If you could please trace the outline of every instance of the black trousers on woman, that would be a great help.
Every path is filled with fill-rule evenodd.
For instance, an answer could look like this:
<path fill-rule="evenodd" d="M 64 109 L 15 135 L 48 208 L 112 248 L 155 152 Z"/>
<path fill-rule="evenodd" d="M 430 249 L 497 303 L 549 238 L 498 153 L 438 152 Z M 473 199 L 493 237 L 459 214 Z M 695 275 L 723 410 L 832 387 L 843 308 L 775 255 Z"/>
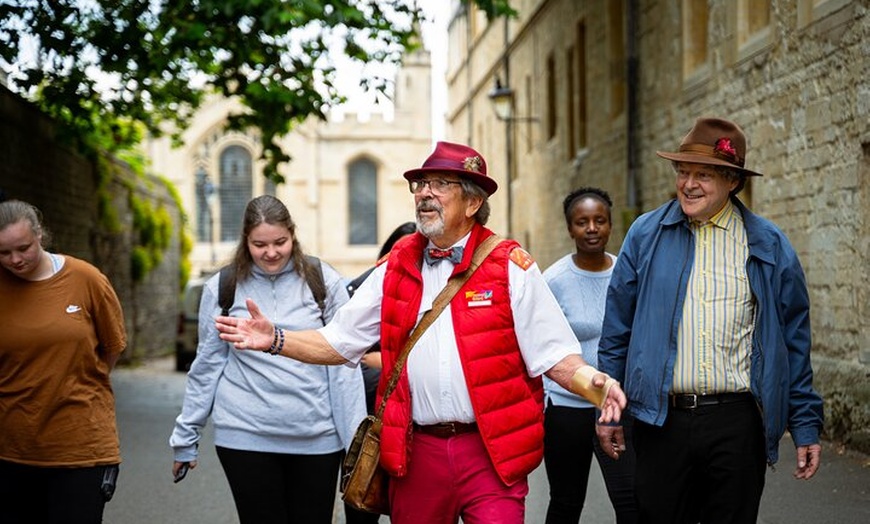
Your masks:
<path fill-rule="evenodd" d="M 615 511 L 618 524 L 633 524 L 638 520 L 633 488 L 635 461 L 630 420 L 625 426 L 626 450 L 619 460 L 612 459 L 601 450 L 595 430 L 596 412 L 595 408 L 578 408 L 552 405 L 548 403 L 545 413 L 544 461 L 550 488 L 550 499 L 546 519 L 546 524 L 578 524 L 585 501 L 592 456 L 596 457 L 603 475 L 608 494 Z"/>
<path fill-rule="evenodd" d="M 80 467 L 67 468 L 57 467 L 40 467 L 20 464 L 0 460 L 0 524 L 98 524 L 102 522 L 104 508 L 106 501 L 101 489 L 104 473 L 110 466 Z"/>
<path fill-rule="evenodd" d="M 332 524 L 338 474 L 342 451 L 319 455 L 282 454 L 235 450 L 217 446 L 217 453 L 231 488 L 241 524 Z"/>

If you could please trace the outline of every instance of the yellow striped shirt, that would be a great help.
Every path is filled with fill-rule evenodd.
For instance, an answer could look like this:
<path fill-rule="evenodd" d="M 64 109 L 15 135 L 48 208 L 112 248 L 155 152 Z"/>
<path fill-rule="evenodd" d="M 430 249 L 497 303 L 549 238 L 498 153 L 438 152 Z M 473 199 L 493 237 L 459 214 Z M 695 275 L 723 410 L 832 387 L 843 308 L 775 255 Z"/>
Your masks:
<path fill-rule="evenodd" d="M 708 394 L 749 391 L 751 342 L 755 312 L 755 302 L 751 292 L 745 268 L 748 257 L 748 244 L 742 215 L 730 201 L 706 223 L 691 222 L 690 227 L 695 237 L 694 264 L 689 278 L 686 297 L 678 330 L 677 355 L 674 368 L 673 393 Z"/>

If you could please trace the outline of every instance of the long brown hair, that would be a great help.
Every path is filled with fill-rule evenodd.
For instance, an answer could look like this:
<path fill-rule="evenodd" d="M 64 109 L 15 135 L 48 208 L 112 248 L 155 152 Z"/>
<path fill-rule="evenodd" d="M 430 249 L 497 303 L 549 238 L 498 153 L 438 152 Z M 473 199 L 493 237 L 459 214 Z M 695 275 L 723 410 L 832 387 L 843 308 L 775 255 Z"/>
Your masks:
<path fill-rule="evenodd" d="M 253 228 L 263 223 L 285 227 L 290 232 L 292 239 L 292 245 L 291 260 L 296 271 L 305 280 L 309 287 L 315 286 L 324 287 L 322 279 L 312 278 L 313 270 L 306 258 L 296 235 L 296 226 L 286 206 L 276 197 L 269 195 L 262 195 L 253 199 L 247 204 L 243 218 L 242 233 L 233 258 L 236 280 L 242 280 L 250 276 L 254 262 L 247 245 L 248 237 Z"/>

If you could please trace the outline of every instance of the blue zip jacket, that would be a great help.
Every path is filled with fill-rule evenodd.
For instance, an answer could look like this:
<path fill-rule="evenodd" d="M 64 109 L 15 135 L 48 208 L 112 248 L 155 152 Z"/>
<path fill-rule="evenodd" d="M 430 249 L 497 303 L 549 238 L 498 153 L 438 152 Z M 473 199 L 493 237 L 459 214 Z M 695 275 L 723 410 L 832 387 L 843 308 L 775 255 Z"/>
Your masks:
<path fill-rule="evenodd" d="M 677 347 L 677 333 L 693 262 L 694 238 L 678 200 L 672 200 L 657 209 L 642 215 L 632 225 L 625 239 L 614 269 L 608 293 L 599 352 L 599 368 L 621 382 L 629 399 L 629 412 L 641 422 L 661 426 L 667 417 L 669 391 L 672 386 Z M 778 445 L 787 427 L 797 447 L 818 443 L 823 421 L 823 401 L 812 387 L 811 338 L 808 290 L 799 260 L 786 236 L 771 222 L 750 212 L 736 197 L 731 198 L 743 216 L 749 244 L 749 255 L 746 268 L 751 288 L 757 304 L 751 356 L 751 389 L 763 417 L 768 463 L 772 466 L 778 459 Z"/>

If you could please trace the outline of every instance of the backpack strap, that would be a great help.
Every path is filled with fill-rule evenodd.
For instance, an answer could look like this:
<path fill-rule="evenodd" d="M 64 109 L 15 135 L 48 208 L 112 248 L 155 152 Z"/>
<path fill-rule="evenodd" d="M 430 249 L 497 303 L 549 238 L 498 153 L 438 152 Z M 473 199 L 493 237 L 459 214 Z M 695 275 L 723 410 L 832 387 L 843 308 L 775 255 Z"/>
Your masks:
<path fill-rule="evenodd" d="M 233 265 L 228 265 L 221 268 L 219 276 L 219 288 L 218 303 L 221 308 L 221 316 L 229 316 L 229 311 L 234 302 L 235 289 L 236 285 L 236 277 Z"/>
<path fill-rule="evenodd" d="M 306 281 L 321 312 L 321 322 L 325 325 L 325 313 L 326 287 L 324 281 L 321 262 L 317 257 L 310 255 L 305 255 L 306 269 Z"/>

